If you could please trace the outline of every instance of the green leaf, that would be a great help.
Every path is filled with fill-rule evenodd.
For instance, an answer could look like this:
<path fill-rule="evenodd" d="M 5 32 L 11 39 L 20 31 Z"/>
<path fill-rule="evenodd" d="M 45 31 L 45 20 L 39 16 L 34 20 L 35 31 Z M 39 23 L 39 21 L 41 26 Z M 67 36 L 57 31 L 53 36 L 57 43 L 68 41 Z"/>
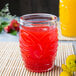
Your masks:
<path fill-rule="evenodd" d="M 8 25 L 8 22 L 5 21 L 0 24 L 2 25 Z"/>
<path fill-rule="evenodd" d="M 16 36 L 17 35 L 17 31 L 14 30 L 9 33 Z"/>
<path fill-rule="evenodd" d="M 0 26 L 0 33 L 1 33 L 3 29 L 1 25 Z"/>
<path fill-rule="evenodd" d="M 7 26 L 8 24 L 9 23 L 5 21 L 1 23 L 2 27 L 3 28 Z"/>
<path fill-rule="evenodd" d="M 9 9 L 9 5 L 8 2 L 0 12 L 0 16 L 5 17 L 8 15 L 6 14 L 10 15 L 7 13 L 10 13 Z"/>

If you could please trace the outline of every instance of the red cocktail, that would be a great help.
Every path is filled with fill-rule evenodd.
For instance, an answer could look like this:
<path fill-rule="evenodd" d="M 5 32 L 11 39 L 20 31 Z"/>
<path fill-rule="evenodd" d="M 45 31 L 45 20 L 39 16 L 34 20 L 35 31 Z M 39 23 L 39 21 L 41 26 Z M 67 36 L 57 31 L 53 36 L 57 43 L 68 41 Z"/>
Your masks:
<path fill-rule="evenodd" d="M 57 51 L 58 41 L 57 35 L 58 36 L 57 32 L 56 21 L 56 16 L 48 14 L 36 13 L 38 14 L 31 14 L 25 15 L 21 17 L 21 25 L 22 23 L 20 30 L 20 40 L 19 38 L 20 44 L 20 48 L 22 57 L 25 65 L 27 69 L 29 69 L 31 71 L 38 72 L 42 72 L 47 71 L 52 69 L 54 65 L 56 55 Z"/>

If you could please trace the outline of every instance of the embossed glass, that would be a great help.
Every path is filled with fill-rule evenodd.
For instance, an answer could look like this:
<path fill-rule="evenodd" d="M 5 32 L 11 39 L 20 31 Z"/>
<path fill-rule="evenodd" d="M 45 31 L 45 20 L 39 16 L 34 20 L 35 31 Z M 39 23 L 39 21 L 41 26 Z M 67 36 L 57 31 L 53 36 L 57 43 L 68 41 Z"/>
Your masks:
<path fill-rule="evenodd" d="M 36 13 L 34 14 L 30 14 L 24 15 L 20 17 L 20 25 L 21 23 L 20 32 L 19 39 L 20 45 L 20 49 L 22 57 L 23 60 L 26 68 L 31 71 L 36 72 L 44 72 L 50 70 L 54 67 L 55 58 L 57 53 L 58 39 L 57 27 L 55 26 L 57 25 L 56 18 L 58 18 L 54 15 L 42 13 Z"/>

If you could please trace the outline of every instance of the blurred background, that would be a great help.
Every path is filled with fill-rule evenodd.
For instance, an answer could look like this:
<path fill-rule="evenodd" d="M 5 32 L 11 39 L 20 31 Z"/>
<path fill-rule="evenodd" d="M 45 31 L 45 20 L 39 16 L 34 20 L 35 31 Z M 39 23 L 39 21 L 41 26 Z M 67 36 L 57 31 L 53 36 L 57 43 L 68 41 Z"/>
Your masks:
<path fill-rule="evenodd" d="M 59 9 L 59 0 L 0 0 L 0 10 L 4 7 L 6 3 L 9 3 L 9 9 L 11 13 L 11 15 L 15 15 L 20 16 L 24 14 L 35 13 L 49 13 L 50 15 L 50 13 L 55 15 L 58 16 L 59 16 L 59 11 L 58 13 Z"/>

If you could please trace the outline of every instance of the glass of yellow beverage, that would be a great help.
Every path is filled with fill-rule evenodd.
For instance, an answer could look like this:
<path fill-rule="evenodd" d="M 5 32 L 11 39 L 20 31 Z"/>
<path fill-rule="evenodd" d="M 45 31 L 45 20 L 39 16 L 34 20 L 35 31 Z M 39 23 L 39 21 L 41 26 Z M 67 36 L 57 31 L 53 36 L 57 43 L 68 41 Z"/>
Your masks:
<path fill-rule="evenodd" d="M 60 0 L 59 9 L 60 23 L 61 27 L 61 31 L 62 35 L 69 37 L 76 37 L 76 0 Z"/>

